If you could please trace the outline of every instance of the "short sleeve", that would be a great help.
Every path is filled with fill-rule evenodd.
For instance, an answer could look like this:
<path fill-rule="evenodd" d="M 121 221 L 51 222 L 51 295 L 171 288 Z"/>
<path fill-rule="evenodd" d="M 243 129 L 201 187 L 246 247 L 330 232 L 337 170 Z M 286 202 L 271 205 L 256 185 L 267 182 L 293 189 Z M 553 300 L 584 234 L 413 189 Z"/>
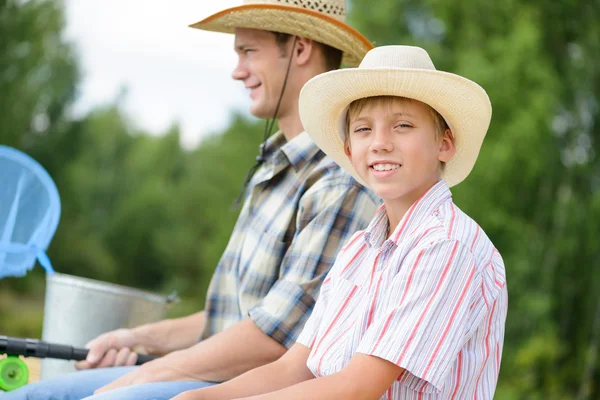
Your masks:
<path fill-rule="evenodd" d="M 387 301 L 388 306 L 369 327 L 358 346 L 357 352 L 378 357 L 393 363 L 408 371 L 398 378 L 401 383 L 425 392 L 440 391 L 445 380 L 460 350 L 468 339 L 470 307 L 476 294 L 477 280 L 477 270 L 474 258 L 468 248 L 458 241 L 447 239 L 430 244 L 424 248 L 414 250 L 408 254 L 393 280 Z"/>

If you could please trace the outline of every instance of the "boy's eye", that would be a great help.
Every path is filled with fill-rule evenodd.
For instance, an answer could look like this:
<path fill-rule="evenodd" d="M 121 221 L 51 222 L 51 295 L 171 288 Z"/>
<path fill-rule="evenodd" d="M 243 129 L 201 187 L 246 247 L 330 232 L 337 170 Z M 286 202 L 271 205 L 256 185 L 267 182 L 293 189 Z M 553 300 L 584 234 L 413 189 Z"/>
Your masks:
<path fill-rule="evenodd" d="M 394 128 L 396 129 L 401 128 L 412 128 L 412 125 L 408 123 L 404 122 L 399 122 L 401 123 L 396 124 Z"/>
<path fill-rule="evenodd" d="M 354 132 L 358 133 L 359 132 L 366 132 L 370 130 L 370 129 L 371 128 L 362 126 L 360 127 L 355 128 Z"/>

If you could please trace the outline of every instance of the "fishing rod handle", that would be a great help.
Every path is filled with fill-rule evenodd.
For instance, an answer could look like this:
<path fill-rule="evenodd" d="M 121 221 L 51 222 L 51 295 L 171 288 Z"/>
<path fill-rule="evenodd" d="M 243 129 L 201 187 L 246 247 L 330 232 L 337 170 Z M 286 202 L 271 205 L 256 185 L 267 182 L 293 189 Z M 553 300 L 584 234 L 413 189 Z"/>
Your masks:
<path fill-rule="evenodd" d="M 42 358 L 49 358 L 67 360 L 73 360 L 78 361 L 85 360 L 90 350 L 82 348 L 76 348 L 72 346 L 50 343 L 33 339 L 23 339 L 4 336 L 0 336 L 0 353 L 4 353 L 8 355 L 19 356 Z M 138 354 L 136 365 L 140 365 L 156 358 L 155 356 Z"/>

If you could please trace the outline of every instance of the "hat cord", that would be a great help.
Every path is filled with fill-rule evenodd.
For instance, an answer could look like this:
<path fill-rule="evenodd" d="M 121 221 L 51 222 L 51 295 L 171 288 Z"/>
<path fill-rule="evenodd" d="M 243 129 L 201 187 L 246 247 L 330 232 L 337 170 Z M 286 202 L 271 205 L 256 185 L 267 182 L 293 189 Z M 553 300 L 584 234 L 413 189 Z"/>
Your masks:
<path fill-rule="evenodd" d="M 259 147 L 261 153 L 256 158 L 256 162 L 249 170 L 243 184 L 242 190 L 232 205 L 232 209 L 236 209 L 238 208 L 250 182 L 253 176 L 258 169 L 266 160 L 265 154 L 266 150 L 266 143 L 272 132 L 282 100 L 289 76 L 295 48 L 297 40 L 297 36 L 294 36 L 293 44 L 284 80 L 279 98 L 276 107 L 273 118 L 266 121 L 263 140 Z"/>

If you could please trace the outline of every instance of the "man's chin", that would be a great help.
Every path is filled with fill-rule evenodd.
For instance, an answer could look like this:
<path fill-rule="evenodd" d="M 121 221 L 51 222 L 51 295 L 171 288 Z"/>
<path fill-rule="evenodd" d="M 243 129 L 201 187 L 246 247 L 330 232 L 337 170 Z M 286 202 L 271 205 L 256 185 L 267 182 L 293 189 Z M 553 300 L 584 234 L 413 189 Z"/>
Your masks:
<path fill-rule="evenodd" d="M 250 113 L 254 116 L 258 118 L 265 119 L 269 119 L 273 118 L 274 114 L 274 110 L 269 110 L 261 107 L 251 106 L 250 109 Z"/>

